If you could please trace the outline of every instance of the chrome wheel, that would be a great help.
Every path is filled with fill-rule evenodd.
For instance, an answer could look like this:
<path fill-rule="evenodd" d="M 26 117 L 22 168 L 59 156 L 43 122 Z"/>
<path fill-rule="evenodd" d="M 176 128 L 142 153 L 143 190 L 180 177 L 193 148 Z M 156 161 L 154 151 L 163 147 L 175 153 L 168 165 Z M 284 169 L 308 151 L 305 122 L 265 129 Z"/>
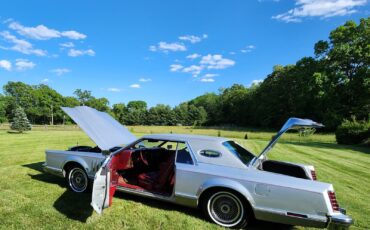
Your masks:
<path fill-rule="evenodd" d="M 220 191 L 210 196 L 207 203 L 207 211 L 211 219 L 216 223 L 224 227 L 234 227 L 240 224 L 244 219 L 244 209 L 243 205 L 241 201 L 237 196 L 230 192 Z"/>
<path fill-rule="evenodd" d="M 76 168 L 71 169 L 68 176 L 69 187 L 75 192 L 79 192 L 79 193 L 83 192 L 87 189 L 88 185 L 88 179 L 86 174 L 84 170 L 80 168 L 76 167 Z"/>

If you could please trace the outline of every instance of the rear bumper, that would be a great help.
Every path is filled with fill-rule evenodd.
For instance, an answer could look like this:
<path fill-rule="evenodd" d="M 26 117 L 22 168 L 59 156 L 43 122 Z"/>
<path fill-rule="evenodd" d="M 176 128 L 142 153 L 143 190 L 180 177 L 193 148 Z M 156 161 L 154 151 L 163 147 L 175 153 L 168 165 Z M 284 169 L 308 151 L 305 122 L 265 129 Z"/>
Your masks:
<path fill-rule="evenodd" d="M 344 230 L 349 229 L 349 228 L 353 223 L 353 219 L 345 214 L 346 213 L 344 209 L 341 209 L 341 213 L 337 215 L 329 216 L 328 217 L 328 226 L 327 228 L 331 230 Z"/>

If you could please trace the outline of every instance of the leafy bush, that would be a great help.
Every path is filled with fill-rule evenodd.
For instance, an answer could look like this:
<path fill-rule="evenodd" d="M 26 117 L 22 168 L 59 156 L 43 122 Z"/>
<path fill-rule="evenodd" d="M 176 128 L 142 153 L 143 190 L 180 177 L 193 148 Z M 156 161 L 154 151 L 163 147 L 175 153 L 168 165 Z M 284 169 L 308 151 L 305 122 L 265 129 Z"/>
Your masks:
<path fill-rule="evenodd" d="M 358 121 L 354 118 L 351 119 L 353 120 L 344 120 L 341 125 L 337 128 L 335 135 L 336 135 L 336 139 L 338 144 L 359 144 L 364 143 L 365 145 L 367 141 L 370 137 L 370 120 L 366 121 Z"/>

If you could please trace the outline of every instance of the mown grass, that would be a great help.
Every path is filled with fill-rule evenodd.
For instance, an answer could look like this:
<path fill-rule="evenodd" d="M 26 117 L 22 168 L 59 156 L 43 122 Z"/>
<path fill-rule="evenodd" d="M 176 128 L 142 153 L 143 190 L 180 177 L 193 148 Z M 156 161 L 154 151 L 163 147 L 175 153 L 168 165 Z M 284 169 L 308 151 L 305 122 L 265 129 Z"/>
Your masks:
<path fill-rule="evenodd" d="M 41 165 L 44 160 L 44 149 L 64 149 L 77 144 L 93 144 L 85 134 L 76 128 L 66 127 L 62 128 L 36 127 L 34 131 L 23 134 L 11 134 L 4 130 L 0 131 L 0 228 L 5 229 L 32 229 L 36 228 L 55 229 L 101 229 L 105 228 L 142 229 L 218 229 L 219 227 L 204 220 L 199 211 L 158 201 L 131 196 L 123 193 L 118 193 L 113 200 L 113 206 L 106 210 L 101 217 L 93 212 L 90 206 L 90 194 L 78 194 L 72 193 L 67 190 L 63 179 L 41 172 Z M 333 135 L 315 135 L 311 137 L 300 137 L 296 134 L 290 133 L 278 144 L 270 154 L 270 158 L 315 165 L 319 180 L 333 183 L 340 203 L 355 220 L 354 229 L 368 229 L 370 225 L 370 185 L 370 149 L 356 146 L 344 146 L 335 144 Z M 240 143 L 252 151 L 257 153 L 263 148 L 274 133 L 249 130 L 233 131 L 213 129 L 196 129 L 189 127 L 154 127 L 137 126 L 128 128 L 139 136 L 149 133 L 165 132 L 219 135 L 234 138 Z M 253 229 L 273 229 L 277 226 L 266 223 L 258 223 Z M 243 139 L 247 131 L 249 140 Z"/>

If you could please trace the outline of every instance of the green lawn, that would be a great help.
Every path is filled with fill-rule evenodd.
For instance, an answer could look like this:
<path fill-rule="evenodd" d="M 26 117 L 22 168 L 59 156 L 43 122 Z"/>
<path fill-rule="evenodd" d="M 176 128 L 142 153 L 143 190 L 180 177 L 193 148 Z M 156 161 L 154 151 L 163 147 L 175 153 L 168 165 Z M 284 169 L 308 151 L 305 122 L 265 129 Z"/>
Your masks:
<path fill-rule="evenodd" d="M 12 229 L 38 228 L 55 229 L 108 228 L 149 229 L 217 229 L 217 226 L 204 220 L 199 211 L 153 200 L 136 197 L 122 193 L 117 193 L 113 201 L 113 206 L 105 211 L 102 216 L 96 215 L 90 206 L 90 194 L 77 194 L 67 191 L 63 179 L 43 173 L 41 169 L 45 149 L 64 149 L 77 144 L 92 144 L 88 137 L 76 128 L 68 127 L 37 127 L 34 131 L 23 134 L 12 134 L 0 129 L 0 228 Z M 370 148 L 351 146 L 344 146 L 335 144 L 333 135 L 316 135 L 309 137 L 300 137 L 296 134 L 291 133 L 286 135 L 270 154 L 270 158 L 298 162 L 315 165 L 319 180 L 329 182 L 334 184 L 339 202 L 355 220 L 354 229 L 370 229 Z M 220 135 L 235 139 L 253 152 L 258 152 L 263 148 L 274 133 L 249 130 L 228 131 L 221 128 Z M 149 127 L 140 126 L 128 128 L 139 136 L 146 133 L 167 132 L 218 135 L 219 129 L 193 129 L 189 127 Z M 276 227 L 267 223 L 258 223 L 252 229 L 263 229 Z M 243 139 L 247 131 L 249 140 Z"/>

